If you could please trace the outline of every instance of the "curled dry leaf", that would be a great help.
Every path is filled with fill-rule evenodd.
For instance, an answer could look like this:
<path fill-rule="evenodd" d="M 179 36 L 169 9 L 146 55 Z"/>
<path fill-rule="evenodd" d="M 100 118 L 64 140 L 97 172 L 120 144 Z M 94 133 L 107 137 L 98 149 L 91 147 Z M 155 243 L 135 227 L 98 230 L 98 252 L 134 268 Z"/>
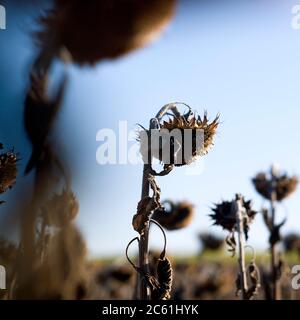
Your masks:
<path fill-rule="evenodd" d="M 265 224 L 269 231 L 271 231 L 273 227 L 272 220 L 269 214 L 269 213 L 268 209 L 264 208 L 262 210 L 263 219 Z"/>
<path fill-rule="evenodd" d="M 156 183 L 154 176 L 150 175 L 148 181 L 149 179 L 150 186 L 153 192 L 153 196 L 151 197 L 146 197 L 140 200 L 137 207 L 137 213 L 134 215 L 132 223 L 134 230 L 138 232 L 139 234 L 143 234 L 148 222 L 149 222 L 150 216 L 154 210 L 161 207 L 160 200 L 160 193 L 161 191 L 159 187 Z"/>
<path fill-rule="evenodd" d="M 248 275 L 250 279 L 251 283 L 251 285 L 249 289 L 247 290 L 246 295 L 247 300 L 250 300 L 254 298 L 254 296 L 258 294 L 258 291 L 261 285 L 260 284 L 260 274 L 259 270 L 254 261 L 252 261 L 249 266 L 248 269 Z"/>
<path fill-rule="evenodd" d="M 228 250 L 231 254 L 233 258 L 234 257 L 236 253 L 236 242 L 234 234 L 234 232 L 232 232 L 227 236 L 225 241 L 228 246 Z"/>
<path fill-rule="evenodd" d="M 281 241 L 282 239 L 280 232 L 281 228 L 283 227 L 286 222 L 286 219 L 284 219 L 281 223 L 276 225 L 271 228 L 271 233 L 269 238 L 269 242 L 271 246 L 273 246 L 277 243 Z"/>

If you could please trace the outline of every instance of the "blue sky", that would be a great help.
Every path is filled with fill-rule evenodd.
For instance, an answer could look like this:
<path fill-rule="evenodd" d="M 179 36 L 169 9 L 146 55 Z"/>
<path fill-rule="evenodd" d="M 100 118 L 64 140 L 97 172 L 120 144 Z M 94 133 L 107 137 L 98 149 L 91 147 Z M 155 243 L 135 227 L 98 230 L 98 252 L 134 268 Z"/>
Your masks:
<path fill-rule="evenodd" d="M 96 133 L 103 128 L 117 129 L 120 120 L 126 120 L 130 129 L 136 129 L 136 122 L 145 125 L 163 104 L 173 101 L 183 101 L 201 113 L 206 109 L 212 118 L 220 111 L 222 122 L 212 150 L 202 161 L 203 173 L 197 176 L 187 176 L 184 168 L 175 169 L 169 176 L 157 179 L 162 190 L 162 197 L 177 200 L 188 200 L 195 204 L 197 212 L 192 224 L 186 229 L 168 234 L 170 252 L 179 254 L 194 252 L 198 249 L 197 232 L 210 230 L 220 233 L 219 227 L 212 227 L 208 216 L 212 203 L 232 198 L 237 191 L 254 200 L 255 207 L 259 209 L 264 202 L 253 189 L 250 179 L 257 171 L 265 170 L 274 162 L 293 174 L 300 173 L 299 127 L 300 109 L 299 85 L 300 71 L 299 57 L 300 47 L 300 32 L 291 28 L 292 6 L 299 3 L 295 1 L 264 1 L 191 1 L 181 1 L 175 18 L 161 38 L 152 45 L 116 61 L 101 62 L 94 69 L 69 66 L 70 83 L 63 109 L 57 123 L 58 135 L 70 158 L 74 189 L 80 201 L 80 213 L 78 224 L 86 239 L 92 255 L 112 255 L 122 253 L 128 241 L 136 235 L 130 225 L 140 194 L 142 167 L 131 165 L 99 165 L 96 161 L 96 151 L 99 145 L 96 139 Z M 7 3 L 8 29 L 0 32 L 0 139 L 16 148 L 26 160 L 30 152 L 30 147 L 24 136 L 22 125 L 22 103 L 26 86 L 26 75 L 34 53 L 28 33 L 32 26 L 31 7 L 16 10 Z M 288 214 L 289 219 L 283 231 L 300 231 L 299 191 L 279 207 L 279 218 Z M 259 215 L 250 232 L 250 244 L 261 249 L 266 249 L 267 233 Z M 162 240 L 160 234 L 154 231 L 151 236 L 151 247 L 160 248 Z M 21 179 L 12 194 L 22 194 L 22 189 L 31 178 Z"/>

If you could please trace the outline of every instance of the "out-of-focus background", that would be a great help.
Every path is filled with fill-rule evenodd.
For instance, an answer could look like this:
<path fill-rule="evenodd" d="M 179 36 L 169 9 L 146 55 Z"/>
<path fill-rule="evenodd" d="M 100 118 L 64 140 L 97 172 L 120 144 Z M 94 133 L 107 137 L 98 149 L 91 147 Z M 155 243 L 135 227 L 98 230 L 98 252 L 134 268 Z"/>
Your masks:
<path fill-rule="evenodd" d="M 201 113 L 207 109 L 211 119 L 220 111 L 221 122 L 213 149 L 199 163 L 199 175 L 188 175 L 185 168 L 178 168 L 165 178 L 158 179 L 164 199 L 187 200 L 196 205 L 196 215 L 190 226 L 176 232 L 168 232 L 169 253 L 180 256 L 195 253 L 199 250 L 197 236 L 199 232 L 211 230 L 210 207 L 222 199 L 231 199 L 236 192 L 240 192 L 253 201 L 258 210 L 264 203 L 254 190 L 251 179 L 259 170 L 267 170 L 273 162 L 293 174 L 300 173 L 300 151 L 298 146 L 300 138 L 299 121 L 300 30 L 291 28 L 292 14 L 291 10 L 296 1 L 189 1 L 180 0 L 174 19 L 159 40 L 143 49 L 136 51 L 117 60 L 102 62 L 93 67 L 68 66 L 69 84 L 62 111 L 56 124 L 59 140 L 69 160 L 73 189 L 80 203 L 80 211 L 77 223 L 87 242 L 90 257 L 107 257 L 123 255 L 126 244 L 135 234 L 131 227 L 131 221 L 139 199 L 142 174 L 142 165 L 99 165 L 96 160 L 96 151 L 100 144 L 95 138 L 99 129 L 108 128 L 118 131 L 119 121 L 127 121 L 129 130 L 137 129 L 137 123 L 147 126 L 149 121 L 163 104 L 173 101 L 183 101 Z M 36 52 L 30 33 L 36 28 L 35 19 L 48 5 L 48 1 L 1 1 L 7 12 L 7 30 L 0 30 L 0 141 L 9 147 L 14 147 L 20 156 L 19 167 L 20 175 L 14 188 L 5 194 L 6 206 L 1 206 L 0 219 L 1 233 L 15 239 L 16 233 L 11 205 L 32 185 L 32 178 L 23 176 L 23 172 L 31 151 L 23 126 L 23 104 L 28 83 L 28 72 Z M 279 208 L 279 216 L 289 218 L 282 232 L 300 232 L 299 191 Z M 261 250 L 266 250 L 268 234 L 259 215 L 250 232 L 249 244 Z M 151 248 L 161 248 L 161 235 L 154 230 L 151 239 Z M 216 228 L 215 233 L 223 232 Z"/>

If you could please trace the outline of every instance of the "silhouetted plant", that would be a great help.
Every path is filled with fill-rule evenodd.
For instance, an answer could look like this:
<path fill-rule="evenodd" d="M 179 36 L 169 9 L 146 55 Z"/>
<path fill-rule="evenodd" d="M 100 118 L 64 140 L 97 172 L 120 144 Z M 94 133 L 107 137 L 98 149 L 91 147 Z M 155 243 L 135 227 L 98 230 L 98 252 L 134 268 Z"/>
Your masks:
<path fill-rule="evenodd" d="M 251 201 L 247 201 L 240 195 L 236 195 L 235 200 L 231 201 L 223 201 L 222 203 L 218 204 L 212 209 L 214 213 L 209 216 L 213 219 L 215 225 L 219 225 L 224 229 L 230 232 L 229 236 L 226 238 L 226 242 L 229 246 L 229 250 L 232 254 L 233 257 L 236 252 L 236 243 L 235 234 L 237 234 L 238 244 L 238 260 L 239 270 L 238 277 L 236 281 L 237 290 L 237 294 L 241 293 L 242 299 L 247 300 L 252 299 L 258 292 L 260 286 L 259 271 L 256 266 L 254 257 L 247 269 L 246 268 L 245 255 L 246 241 L 248 238 L 248 233 L 250 225 L 256 215 L 256 211 L 252 209 Z M 251 285 L 248 285 L 248 278 L 249 278 Z"/>
<path fill-rule="evenodd" d="M 264 221 L 266 226 L 269 231 L 269 239 L 271 259 L 272 281 L 272 297 L 275 301 L 281 299 L 281 294 L 280 277 L 281 279 L 283 261 L 279 258 L 277 250 L 277 245 L 281 240 L 281 236 L 280 231 L 286 221 L 286 219 L 279 223 L 276 223 L 276 207 L 277 203 L 281 202 L 290 196 L 297 189 L 298 179 L 296 176 L 289 176 L 285 173 L 281 173 L 273 166 L 269 173 L 258 173 L 252 180 L 256 190 L 259 194 L 270 202 L 270 209 L 263 209 L 262 212 Z"/>
<path fill-rule="evenodd" d="M 153 290 L 147 279 L 147 275 L 149 275 L 148 254 L 148 244 L 150 220 L 153 213 L 157 210 L 162 210 L 162 206 L 160 200 L 161 191 L 156 182 L 154 177 L 167 175 L 172 171 L 175 166 L 187 165 L 196 160 L 197 156 L 205 155 L 213 143 L 213 138 L 216 132 L 219 122 L 219 116 L 209 123 L 206 112 L 203 118 L 194 114 L 189 106 L 185 105 L 189 110 L 185 113 L 180 113 L 177 107 L 180 103 L 171 103 L 162 107 L 155 117 L 150 120 L 149 130 L 145 129 L 139 133 L 140 148 L 144 163 L 142 190 L 142 196 L 137 208 L 137 212 L 133 218 L 133 229 L 139 233 L 138 243 L 139 241 L 138 286 L 138 299 L 151 299 L 151 293 L 153 296 Z M 157 172 L 152 168 L 153 158 L 159 159 L 164 168 L 161 172 Z M 191 140 L 187 142 L 184 138 L 186 133 L 185 129 L 189 131 Z M 159 137 L 159 144 L 153 144 L 152 142 Z M 153 192 L 153 197 L 149 196 L 150 186 Z M 165 116 L 170 116 L 168 121 L 163 120 Z M 172 135 L 175 129 L 177 136 Z M 199 133 L 203 133 L 199 140 Z M 190 150 L 189 154 L 186 150 Z"/>

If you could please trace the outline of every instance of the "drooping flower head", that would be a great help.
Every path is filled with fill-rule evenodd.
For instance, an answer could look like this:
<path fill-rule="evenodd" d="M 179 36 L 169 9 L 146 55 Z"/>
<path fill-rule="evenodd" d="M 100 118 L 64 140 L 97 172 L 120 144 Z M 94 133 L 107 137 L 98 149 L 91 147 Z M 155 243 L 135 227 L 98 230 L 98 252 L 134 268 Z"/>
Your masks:
<path fill-rule="evenodd" d="M 274 200 L 281 202 L 295 192 L 298 184 L 298 178 L 295 176 L 289 176 L 285 173 L 281 174 L 279 171 L 273 170 L 272 174 L 262 172 L 257 174 L 252 180 L 256 190 L 261 196 L 268 200 L 272 200 L 272 191 L 274 191 L 276 199 Z"/>
<path fill-rule="evenodd" d="M 161 208 L 156 210 L 153 215 L 152 219 L 157 221 L 161 226 L 168 230 L 177 230 L 185 227 L 189 225 L 194 215 L 194 206 L 186 201 L 175 203 L 169 200 L 162 203 L 170 208 Z"/>
<path fill-rule="evenodd" d="M 208 119 L 207 112 L 205 112 L 203 117 L 196 115 L 190 108 L 187 113 L 183 114 L 178 113 L 168 114 L 170 119 L 158 121 L 157 128 L 141 131 L 139 135 L 139 139 L 141 146 L 140 150 L 145 164 L 149 159 L 149 151 L 153 158 L 157 159 L 165 165 L 172 165 L 179 166 L 188 165 L 195 161 L 200 156 L 206 155 L 211 147 L 213 146 L 213 142 L 219 123 L 219 115 L 216 116 L 214 120 L 210 122 Z"/>
<path fill-rule="evenodd" d="M 41 19 L 43 29 L 38 35 L 39 40 L 42 47 L 48 46 L 48 55 L 52 49 L 54 52 L 62 48 L 66 48 L 71 55 L 74 62 L 81 64 L 93 64 L 104 59 L 111 59 L 116 58 L 131 51 L 144 46 L 153 40 L 162 32 L 173 16 L 176 4 L 176 0 L 149 0 L 145 1 L 137 0 L 91 0 L 87 1 L 79 0 L 55 0 L 53 9 L 46 16 Z"/>

